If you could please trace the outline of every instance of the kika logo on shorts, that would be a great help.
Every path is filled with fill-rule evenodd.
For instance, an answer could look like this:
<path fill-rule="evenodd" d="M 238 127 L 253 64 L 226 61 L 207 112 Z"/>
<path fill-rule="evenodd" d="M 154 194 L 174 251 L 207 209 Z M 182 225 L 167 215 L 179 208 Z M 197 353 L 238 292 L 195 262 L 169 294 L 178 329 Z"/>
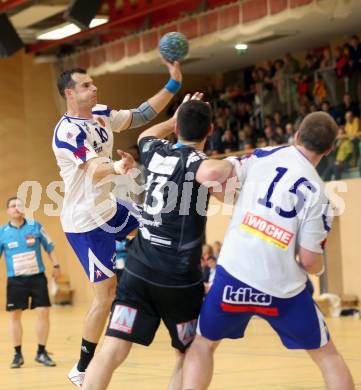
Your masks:
<path fill-rule="evenodd" d="M 110 323 L 109 328 L 120 331 L 130 334 L 132 331 L 134 323 L 137 313 L 137 309 L 121 305 L 115 305 L 113 313 L 111 319 Z"/>
<path fill-rule="evenodd" d="M 255 292 L 250 288 L 242 288 L 234 289 L 233 286 L 228 285 L 224 287 L 223 296 L 223 302 L 231 304 L 255 304 L 261 306 L 269 306 L 272 302 L 272 297 L 267 294 Z"/>
<path fill-rule="evenodd" d="M 195 319 L 188 322 L 182 323 L 176 325 L 179 340 L 186 346 L 188 344 L 195 338 L 197 325 L 197 319 Z"/>

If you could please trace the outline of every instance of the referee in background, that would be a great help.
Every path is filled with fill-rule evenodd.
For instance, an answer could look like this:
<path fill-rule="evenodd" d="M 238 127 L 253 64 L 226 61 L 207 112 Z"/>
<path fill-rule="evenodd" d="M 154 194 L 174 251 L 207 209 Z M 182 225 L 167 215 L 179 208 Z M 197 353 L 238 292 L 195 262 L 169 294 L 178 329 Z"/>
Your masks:
<path fill-rule="evenodd" d="M 53 276 L 56 280 L 60 275 L 60 266 L 55 256 L 53 244 L 39 222 L 25 219 L 23 211 L 23 203 L 16 197 L 11 197 L 7 202 L 7 210 L 10 220 L 7 224 L 0 227 L 0 257 L 4 251 L 6 261 L 7 273 L 7 299 L 6 310 L 10 312 L 10 332 L 15 351 L 15 354 L 10 368 L 19 368 L 24 364 L 24 360 L 21 349 L 23 331 L 21 321 L 22 311 L 29 308 L 37 310 L 36 332 L 38 343 L 38 349 L 34 360 L 48 367 L 56 365 L 49 355 L 45 347 L 48 338 L 50 325 L 49 318 L 49 309 L 51 305 L 48 292 L 47 281 L 44 271 L 44 266 L 41 254 L 41 245 L 45 249 L 53 265 Z"/>

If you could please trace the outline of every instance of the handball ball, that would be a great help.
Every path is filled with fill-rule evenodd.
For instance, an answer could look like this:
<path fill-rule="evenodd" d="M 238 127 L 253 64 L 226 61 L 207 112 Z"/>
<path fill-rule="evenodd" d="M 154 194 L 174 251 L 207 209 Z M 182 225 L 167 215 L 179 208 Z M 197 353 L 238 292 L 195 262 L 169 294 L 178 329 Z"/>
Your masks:
<path fill-rule="evenodd" d="M 187 55 L 189 48 L 188 40 L 182 33 L 176 32 L 169 32 L 161 37 L 159 44 L 159 49 L 160 53 L 165 60 L 172 63 L 175 61 L 179 61 L 183 59 Z"/>

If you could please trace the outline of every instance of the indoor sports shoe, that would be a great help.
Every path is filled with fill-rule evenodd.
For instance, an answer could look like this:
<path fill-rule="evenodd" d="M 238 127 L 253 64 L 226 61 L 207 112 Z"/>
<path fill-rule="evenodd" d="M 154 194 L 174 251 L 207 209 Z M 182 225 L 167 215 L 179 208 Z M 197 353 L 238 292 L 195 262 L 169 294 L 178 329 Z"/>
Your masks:
<path fill-rule="evenodd" d="M 24 364 L 24 360 L 22 355 L 23 354 L 15 353 L 13 360 L 10 367 L 13 368 L 19 368 Z"/>
<path fill-rule="evenodd" d="M 85 374 L 85 372 L 79 371 L 77 368 L 77 362 L 73 367 L 68 374 L 68 377 L 71 382 L 76 386 L 80 388 L 82 385 L 84 380 Z"/>
<path fill-rule="evenodd" d="M 51 358 L 48 354 L 48 353 L 45 349 L 45 351 L 41 353 L 37 353 L 34 360 L 44 365 L 49 367 L 53 367 L 57 365 L 56 364 Z"/>

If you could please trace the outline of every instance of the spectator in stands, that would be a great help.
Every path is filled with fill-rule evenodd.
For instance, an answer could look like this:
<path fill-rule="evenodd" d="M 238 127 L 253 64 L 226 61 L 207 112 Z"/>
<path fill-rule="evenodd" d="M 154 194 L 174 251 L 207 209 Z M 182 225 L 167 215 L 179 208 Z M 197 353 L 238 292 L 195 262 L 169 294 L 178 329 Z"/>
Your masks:
<path fill-rule="evenodd" d="M 345 115 L 345 130 L 348 137 L 352 139 L 357 138 L 361 136 L 361 129 L 360 118 L 355 116 L 354 115 L 352 111 L 347 111 Z"/>
<path fill-rule="evenodd" d="M 274 113 L 273 118 L 274 124 L 274 128 L 279 127 L 280 127 L 284 128 L 286 124 L 286 121 L 284 116 L 282 116 L 281 112 L 277 111 L 275 112 Z"/>
<path fill-rule="evenodd" d="M 267 137 L 259 137 L 257 138 L 256 147 L 259 148 L 263 148 L 269 146 L 268 142 L 266 138 Z"/>
<path fill-rule="evenodd" d="M 313 90 L 314 100 L 316 104 L 321 104 L 321 103 L 326 97 L 326 85 L 321 75 L 319 75 L 316 81 L 315 81 Z"/>
<path fill-rule="evenodd" d="M 273 62 L 274 61 L 268 60 L 266 62 L 265 60 L 263 67 L 265 70 L 266 74 L 266 78 L 267 82 L 271 82 L 275 74 L 276 68 L 275 70 L 275 66 Z"/>
<path fill-rule="evenodd" d="M 288 138 L 283 127 L 279 126 L 277 126 L 275 131 L 275 135 L 274 140 L 276 144 L 276 145 L 280 145 L 288 143 L 287 142 Z"/>
<path fill-rule="evenodd" d="M 241 127 L 242 127 L 249 122 L 250 118 L 249 112 L 247 112 L 247 108 L 245 103 L 244 102 L 240 102 L 237 106 L 237 110 L 236 115 Z"/>
<path fill-rule="evenodd" d="M 207 294 L 209 291 L 213 283 L 216 273 L 217 260 L 216 258 L 212 256 L 213 257 L 209 257 L 207 261 L 207 266 L 209 270 L 209 272 L 208 277 L 206 281 L 204 281 L 205 293 Z"/>
<path fill-rule="evenodd" d="M 349 93 L 345 93 L 343 97 L 343 101 L 341 105 L 338 107 L 337 120 L 339 124 L 343 125 L 346 123 L 345 119 L 345 115 L 347 111 L 351 111 L 355 117 L 360 117 L 360 112 L 359 105 L 354 101 L 352 101 L 351 96 Z"/>
<path fill-rule="evenodd" d="M 275 133 L 272 127 L 268 126 L 266 127 L 265 127 L 264 131 L 266 146 L 273 146 L 276 144 L 275 137 Z"/>
<path fill-rule="evenodd" d="M 280 59 L 275 61 L 275 74 L 273 79 L 278 95 L 278 99 L 280 103 L 282 111 L 286 111 L 287 99 L 287 83 L 283 60 L 282 62 Z"/>
<path fill-rule="evenodd" d="M 299 72 L 300 68 L 299 61 L 293 57 L 291 53 L 286 53 L 284 57 L 284 61 L 285 71 L 289 76 L 293 76 L 297 73 Z"/>
<path fill-rule="evenodd" d="M 295 80 L 297 84 L 297 90 L 299 102 L 302 105 L 306 104 L 307 101 L 310 100 L 310 89 L 309 84 L 307 78 L 307 76 L 300 74 L 299 74 L 295 76 Z"/>
<path fill-rule="evenodd" d="M 309 107 L 309 112 L 312 113 L 318 111 L 319 109 L 317 105 L 318 104 L 312 103 Z"/>
<path fill-rule="evenodd" d="M 222 141 L 223 149 L 225 153 L 230 153 L 228 152 L 234 151 L 238 149 L 238 145 L 236 137 L 235 137 L 230 129 L 226 129 L 222 137 Z"/>
<path fill-rule="evenodd" d="M 204 244 L 202 250 L 201 265 L 203 273 L 203 279 L 204 283 L 207 283 L 209 279 L 210 271 L 209 263 L 208 263 L 210 259 L 215 259 L 213 253 L 213 249 L 211 245 L 207 244 Z"/>
<path fill-rule="evenodd" d="M 308 54 L 305 59 L 305 63 L 301 71 L 301 78 L 302 82 L 306 82 L 307 84 L 307 88 L 305 92 L 305 96 L 307 97 L 309 101 L 313 101 L 313 95 L 312 95 L 314 79 L 314 73 L 319 67 L 319 65 L 316 57 L 310 54 Z"/>
<path fill-rule="evenodd" d="M 293 144 L 295 140 L 295 129 L 292 123 L 288 123 L 286 126 L 286 136 L 287 138 L 286 143 L 291 144 Z"/>
<path fill-rule="evenodd" d="M 215 241 L 213 244 L 213 255 L 217 260 L 218 258 L 219 254 L 221 250 L 222 244 L 220 241 Z"/>
<path fill-rule="evenodd" d="M 305 105 L 300 105 L 295 121 L 294 126 L 295 129 L 297 130 L 299 126 L 304 118 L 308 113 L 308 107 Z M 318 109 L 314 110 L 317 111 L 317 110 Z M 287 132 L 287 129 L 286 130 Z"/>
<path fill-rule="evenodd" d="M 225 121 L 225 126 L 226 128 L 231 130 L 233 133 L 234 135 L 238 130 L 239 126 L 239 122 L 238 119 L 231 108 L 231 107 L 227 106 L 229 107 L 225 107 L 224 111 L 225 115 L 224 117 Z"/>
<path fill-rule="evenodd" d="M 338 133 L 336 141 L 335 154 L 335 159 L 326 170 L 324 174 L 324 178 L 326 181 L 331 180 L 333 175 L 335 176 L 335 180 L 341 180 L 341 174 L 347 169 L 351 167 L 355 166 L 355 154 L 354 145 L 350 139 L 347 136 L 345 129 L 342 127 L 340 127 Z"/>
<path fill-rule="evenodd" d="M 360 65 L 361 59 L 361 46 L 360 39 L 357 35 L 353 35 L 350 37 L 349 44 L 350 56 L 353 61 Z"/>
<path fill-rule="evenodd" d="M 330 115 L 336 120 L 337 116 L 337 114 L 336 110 L 332 107 L 331 107 L 329 102 L 326 100 L 324 100 L 321 104 L 321 111 L 328 113 Z"/>
<path fill-rule="evenodd" d="M 348 45 L 349 50 L 352 69 L 352 74 L 349 85 L 349 91 L 352 97 L 352 100 L 360 100 L 359 94 L 360 90 L 360 78 L 361 72 L 360 74 L 361 60 L 361 49 L 360 38 L 356 35 L 352 35 L 349 40 Z"/>
<path fill-rule="evenodd" d="M 359 117 L 355 117 L 352 112 L 353 111 L 348 111 L 345 115 L 346 122 L 345 126 L 345 130 L 347 135 L 353 143 L 355 151 L 356 159 L 358 159 L 360 155 L 359 154 L 359 147 L 361 136 L 361 122 Z"/>
<path fill-rule="evenodd" d="M 244 145 L 244 147 L 243 152 L 248 153 L 252 153 L 252 152 L 254 148 L 253 142 L 252 144 L 250 141 L 246 141 Z"/>
<path fill-rule="evenodd" d="M 222 136 L 225 130 L 224 129 L 224 121 L 223 117 L 218 116 L 215 120 L 215 124 L 214 129 L 208 141 L 208 149 L 211 153 L 212 154 L 223 153 L 224 149 L 222 141 Z"/>
<path fill-rule="evenodd" d="M 325 84 L 327 89 L 327 93 L 331 100 L 333 105 L 337 105 L 336 82 L 336 76 L 335 69 L 336 63 L 332 56 L 331 49 L 328 47 L 323 50 L 323 56 L 322 60 L 320 64 L 320 71 Z"/>
<path fill-rule="evenodd" d="M 246 137 L 245 132 L 243 130 L 239 130 L 238 135 L 238 150 L 243 152 L 245 144 L 247 140 Z"/>
<path fill-rule="evenodd" d="M 288 107 L 290 112 L 287 114 L 291 114 L 298 109 L 298 95 L 297 84 L 295 79 L 296 75 L 300 70 L 299 61 L 293 57 L 290 53 L 286 53 L 284 57 L 284 71 L 286 79 L 287 91 L 287 97 Z"/>
<path fill-rule="evenodd" d="M 360 101 L 361 99 L 361 45 L 359 37 L 357 35 L 353 35 L 350 39 L 349 44 L 350 52 L 350 56 L 353 61 L 355 65 L 355 71 L 353 81 L 355 88 L 356 96 L 352 98 Z"/>

